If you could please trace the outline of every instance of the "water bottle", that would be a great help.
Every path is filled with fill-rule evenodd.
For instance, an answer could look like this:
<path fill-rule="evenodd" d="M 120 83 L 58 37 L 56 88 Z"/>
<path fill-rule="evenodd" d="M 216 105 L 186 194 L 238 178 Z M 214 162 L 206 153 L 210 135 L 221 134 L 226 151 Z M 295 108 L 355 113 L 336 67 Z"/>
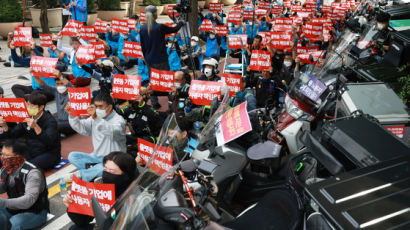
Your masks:
<path fill-rule="evenodd" d="M 65 183 L 63 176 L 62 178 L 61 176 L 60 180 L 59 185 L 60 183 L 60 195 L 61 197 L 65 197 L 67 193 L 66 181 Z"/>
<path fill-rule="evenodd" d="M 201 122 L 197 121 L 194 123 L 194 133 L 193 131 L 195 138 L 196 136 L 197 141 L 198 140 L 200 139 L 201 129 Z"/>

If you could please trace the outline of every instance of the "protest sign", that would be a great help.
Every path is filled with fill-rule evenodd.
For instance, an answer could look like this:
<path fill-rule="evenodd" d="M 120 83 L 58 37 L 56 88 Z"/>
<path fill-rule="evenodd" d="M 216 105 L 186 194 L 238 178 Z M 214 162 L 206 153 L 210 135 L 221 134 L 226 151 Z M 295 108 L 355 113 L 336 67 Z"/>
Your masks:
<path fill-rule="evenodd" d="M 67 23 L 64 28 L 61 32 L 62 35 L 65 36 L 77 36 L 80 30 L 83 25 L 83 23 L 73 20 L 69 19 Z"/>
<path fill-rule="evenodd" d="M 303 18 L 296 15 L 294 16 L 290 16 L 289 19 L 290 17 L 293 21 L 293 24 L 296 25 L 301 25 L 303 22 Z"/>
<path fill-rule="evenodd" d="M 209 11 L 212 12 L 218 13 L 222 11 L 222 9 L 223 5 L 220 3 L 209 3 Z"/>
<path fill-rule="evenodd" d="M 282 14 L 283 10 L 283 6 L 274 5 L 271 10 L 271 14 L 275 15 L 276 16 L 280 16 Z"/>
<path fill-rule="evenodd" d="M 254 11 L 252 9 L 250 10 L 247 9 L 243 10 L 243 20 L 252 20 L 254 15 Z"/>
<path fill-rule="evenodd" d="M 215 25 L 215 31 L 217 35 L 222 36 L 227 36 L 228 34 L 228 27 L 225 25 Z"/>
<path fill-rule="evenodd" d="M 204 19 L 199 29 L 201 31 L 207 31 L 205 32 L 213 31 L 213 27 L 212 22 L 210 19 Z"/>
<path fill-rule="evenodd" d="M 247 43 L 247 35 L 242 34 L 240 35 L 228 35 L 228 48 L 231 49 L 241 49 L 242 47 L 242 45 L 246 45 Z"/>
<path fill-rule="evenodd" d="M 99 41 L 95 42 L 90 41 L 90 44 L 94 45 L 95 50 L 94 54 L 95 52 L 95 57 L 96 59 L 100 59 L 107 58 L 107 56 L 105 52 L 105 45 L 103 41 Z"/>
<path fill-rule="evenodd" d="M 32 56 L 30 62 L 30 66 L 32 71 L 32 75 L 35 76 L 50 78 L 55 78 L 56 76 L 54 73 L 58 60 L 58 58 L 53 58 L 37 56 Z"/>
<path fill-rule="evenodd" d="M 142 47 L 141 49 L 141 44 L 137 42 L 125 41 L 124 42 L 124 46 L 122 51 L 123 55 L 129 57 L 138 58 L 142 59 L 143 58 Z"/>
<path fill-rule="evenodd" d="M 261 42 L 263 46 L 264 46 L 269 38 L 270 41 L 271 37 L 271 33 L 273 32 L 258 32 L 258 36 L 259 34 L 262 38 L 262 42 Z"/>
<path fill-rule="evenodd" d="M 308 52 L 310 53 L 298 54 L 297 56 L 300 60 L 302 62 L 308 64 L 316 64 L 316 63 L 320 58 L 324 58 L 323 57 L 326 52 L 327 51 L 317 50 L 319 51 Z M 311 60 L 311 56 L 312 58 L 314 60 Z"/>
<path fill-rule="evenodd" d="M 128 22 L 127 19 L 117 19 L 113 18 L 112 20 L 111 18 L 111 27 L 113 31 L 124 34 L 127 34 L 129 30 L 128 26 Z"/>
<path fill-rule="evenodd" d="M 77 88 L 69 87 L 68 90 L 70 109 L 71 116 L 90 116 L 87 111 L 88 108 L 91 104 L 91 97 L 90 88 L 88 87 L 83 87 Z"/>
<path fill-rule="evenodd" d="M 171 27 L 175 27 L 178 25 L 175 23 L 164 23 L 164 25 Z M 174 38 L 175 37 L 175 33 L 171 33 L 169 34 L 165 34 L 165 37 L 168 38 Z M 178 31 L 177 33 L 179 33 Z"/>
<path fill-rule="evenodd" d="M 401 138 L 403 138 L 405 129 L 405 126 L 394 126 L 390 127 L 384 127 L 398 137 Z"/>
<path fill-rule="evenodd" d="M 269 71 L 269 70 L 271 67 L 271 56 L 270 52 L 266 51 L 258 50 L 253 50 L 251 56 L 250 64 L 249 66 L 251 70 L 258 71 Z"/>
<path fill-rule="evenodd" d="M 232 12 L 231 11 L 233 10 L 231 10 L 228 15 L 228 19 L 227 22 L 230 23 L 238 24 L 241 23 L 241 15 L 242 17 L 241 13 L 236 11 Z"/>
<path fill-rule="evenodd" d="M 115 202 L 115 185 L 111 184 L 93 183 L 84 181 L 80 179 L 73 175 L 72 183 L 71 188 L 71 196 L 73 201 L 69 205 L 68 212 L 81 214 L 85 215 L 94 216 L 94 213 L 92 208 L 91 199 L 94 196 L 97 200 L 100 206 L 104 212 L 107 212 Z"/>
<path fill-rule="evenodd" d="M 283 1 L 283 6 L 289 8 L 291 7 L 291 1 Z"/>
<path fill-rule="evenodd" d="M 268 10 L 270 9 L 270 2 L 263 1 L 259 1 L 258 8 Z"/>
<path fill-rule="evenodd" d="M 229 142 L 235 139 L 252 130 L 252 128 L 247 110 L 246 111 L 247 106 L 247 102 L 245 102 L 227 111 L 223 114 L 221 118 L 220 125 L 216 133 L 218 145 L 221 145 Z"/>
<path fill-rule="evenodd" d="M 103 21 L 99 20 L 96 20 L 95 25 L 94 23 L 95 32 L 98 33 L 107 33 L 107 30 L 108 22 Z"/>
<path fill-rule="evenodd" d="M 28 113 L 24 98 L 0 98 L 0 114 L 6 122 L 24 122 L 25 119 L 30 117 Z"/>
<path fill-rule="evenodd" d="M 138 153 L 141 158 L 143 162 L 143 164 L 145 164 L 149 163 L 149 168 L 151 169 L 160 175 L 161 175 L 168 171 L 172 168 L 173 156 L 173 149 L 171 148 L 166 147 L 162 146 L 156 146 L 155 144 L 140 138 L 138 138 Z M 150 162 L 150 159 L 154 151 L 155 149 L 155 153 Z"/>
<path fill-rule="evenodd" d="M 266 15 L 267 11 L 266 9 L 259 9 L 259 8 L 255 10 L 255 15 L 258 16 L 262 16 Z"/>
<path fill-rule="evenodd" d="M 212 101 L 215 97 L 221 98 L 221 92 L 223 84 L 223 82 L 206 81 L 194 80 L 191 83 L 188 94 L 190 99 L 193 104 L 200 105 L 210 105 Z"/>
<path fill-rule="evenodd" d="M 52 38 L 50 34 L 39 34 L 40 40 L 40 46 L 43 47 L 49 47 L 53 46 Z"/>
<path fill-rule="evenodd" d="M 94 26 L 82 26 L 82 27 L 79 32 L 80 33 L 80 37 L 84 40 L 92 40 L 96 39 L 97 34 L 96 34 Z"/>
<path fill-rule="evenodd" d="M 146 21 L 146 15 L 145 11 L 141 11 L 140 14 L 140 23 L 145 23 Z"/>
<path fill-rule="evenodd" d="M 241 91 L 242 81 L 242 77 L 241 75 L 233 74 L 222 74 L 222 81 L 225 82 L 229 90 L 229 96 L 232 97 L 236 97 L 236 92 Z"/>
<path fill-rule="evenodd" d="M 171 18 L 178 17 L 179 15 L 179 14 L 176 10 L 176 8 L 175 10 L 176 5 L 168 5 L 168 9 L 167 13 Z"/>
<path fill-rule="evenodd" d="M 326 85 L 312 75 L 308 74 L 308 76 L 310 79 L 307 85 L 304 85 L 299 88 L 301 89 L 299 89 L 302 94 L 306 96 L 310 99 L 314 101 L 317 101 L 320 96 L 324 93 L 327 87 L 326 86 Z"/>
<path fill-rule="evenodd" d="M 276 18 L 275 20 L 275 24 L 273 28 L 274 31 L 292 31 L 292 27 L 293 21 L 291 18 Z"/>
<path fill-rule="evenodd" d="M 316 40 L 321 40 L 321 39 L 323 32 L 323 25 L 316 23 L 306 22 L 304 28 L 303 33 L 304 31 L 305 36 L 309 38 L 309 39 Z"/>
<path fill-rule="evenodd" d="M 159 70 L 152 68 L 151 67 L 150 85 L 152 89 L 152 90 L 157 91 L 166 92 L 170 92 L 172 91 L 171 87 L 174 86 L 174 72 L 172 71 Z"/>
<path fill-rule="evenodd" d="M 113 79 L 112 92 L 113 97 L 115 98 L 127 100 L 135 100 L 135 97 L 140 94 L 141 81 L 141 77 L 140 76 L 132 75 L 125 75 L 115 74 Z"/>
<path fill-rule="evenodd" d="M 26 46 L 31 46 L 32 38 L 32 28 L 30 27 L 16 27 L 14 30 L 13 44 L 15 47 Z"/>
<path fill-rule="evenodd" d="M 319 50 L 319 46 L 315 46 L 307 47 L 299 46 L 299 43 L 296 49 L 298 55 L 299 54 L 303 54 L 317 51 Z"/>
<path fill-rule="evenodd" d="M 136 20 L 134 19 L 128 19 L 127 22 L 128 22 L 128 26 L 129 30 L 135 30 L 136 28 Z"/>
<path fill-rule="evenodd" d="M 76 61 L 77 63 L 86 64 L 91 64 L 95 62 L 96 61 L 95 52 L 95 47 L 92 45 L 80 45 L 75 55 Z"/>

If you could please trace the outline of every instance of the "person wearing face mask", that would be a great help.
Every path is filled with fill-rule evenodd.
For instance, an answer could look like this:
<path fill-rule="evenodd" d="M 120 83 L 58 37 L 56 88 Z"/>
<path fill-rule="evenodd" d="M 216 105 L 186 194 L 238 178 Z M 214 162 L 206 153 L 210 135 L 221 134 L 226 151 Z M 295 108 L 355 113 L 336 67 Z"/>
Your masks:
<path fill-rule="evenodd" d="M 275 82 L 272 78 L 271 71 L 262 71 L 262 78 L 259 79 L 256 85 L 255 95 L 256 99 L 256 104 L 258 108 L 263 108 L 266 106 L 266 102 L 271 98 L 274 98 L 275 88 Z"/>
<path fill-rule="evenodd" d="M 199 44 L 199 38 L 196 36 L 192 36 L 190 45 L 191 45 L 193 51 L 191 55 L 194 61 L 195 66 L 193 67 L 190 59 L 187 54 L 181 57 L 181 59 L 185 65 L 189 67 L 189 69 L 199 70 L 200 68 L 200 63 L 202 62 L 203 58 L 202 49 L 200 45 Z"/>
<path fill-rule="evenodd" d="M 34 77 L 34 78 L 38 85 L 44 89 L 44 91 L 54 95 L 57 111 L 57 119 L 58 131 L 62 136 L 66 136 L 76 133 L 69 124 L 68 119 L 68 115 L 64 109 L 69 101 L 68 92 L 67 87 L 72 87 L 72 86 L 67 75 L 62 75 L 57 69 L 54 74 L 57 76 L 55 80 L 56 86 L 48 85 L 44 80 L 39 77 Z"/>
<path fill-rule="evenodd" d="M 293 80 L 293 76 L 295 68 L 297 68 L 293 60 L 293 58 L 292 53 L 285 53 L 283 64 L 281 69 L 279 69 L 279 72 L 275 75 L 276 85 L 285 90 L 286 90 L 287 85 Z M 282 96 L 284 95 L 279 95 Z"/>
<path fill-rule="evenodd" d="M 381 61 L 386 52 L 388 51 L 392 41 L 389 28 L 390 14 L 384 12 L 380 12 L 377 16 L 376 18 L 377 22 L 377 30 L 379 31 L 379 35 L 378 35 L 376 40 L 372 42 L 373 47 L 375 50 L 377 54 L 375 58 Z"/>
<path fill-rule="evenodd" d="M 79 134 L 92 137 L 93 152 L 90 154 L 79 152 L 71 152 L 68 157 L 69 162 L 80 170 L 75 175 L 85 181 L 91 181 L 97 177 L 101 177 L 103 169 L 102 161 L 104 156 L 113 151 L 126 151 L 126 124 L 124 119 L 121 115 L 117 114 L 114 108 L 113 98 L 108 94 L 102 92 L 93 99 L 93 105 L 88 108 L 87 111 L 90 117 L 86 119 L 82 119 L 69 115 L 69 122 L 71 127 Z M 72 179 L 72 174 L 68 174 L 64 178 L 66 182 L 70 182 Z M 66 112 L 70 115 L 70 103 L 65 108 Z M 87 169 L 87 165 L 96 164 L 92 167 Z"/>
<path fill-rule="evenodd" d="M 7 193 L 7 198 L 0 198 L 0 225 L 2 229 L 35 229 L 40 227 L 47 222 L 47 213 L 49 213 L 49 208 L 48 191 L 45 177 L 41 170 L 34 165 L 26 161 L 24 157 L 26 150 L 26 145 L 18 140 L 9 139 L 5 143 L 1 152 L 1 158 L 2 166 L 0 170 L 1 181 L 0 184 L 0 193 Z"/>
<path fill-rule="evenodd" d="M 216 35 L 215 31 L 212 31 L 208 33 L 206 37 L 206 44 L 205 57 L 211 57 L 215 55 L 219 58 L 220 52 L 220 46 L 221 42 L 220 37 Z"/>
<path fill-rule="evenodd" d="M 25 138 L 25 142 L 28 147 L 28 150 L 24 158 L 31 163 L 44 170 L 50 169 L 60 162 L 61 156 L 61 145 L 59 136 L 57 132 L 57 121 L 50 112 L 45 110 L 45 106 L 47 102 L 46 96 L 39 92 L 34 92 L 28 96 L 27 104 L 27 108 L 30 118 L 26 118 L 23 123 L 18 123 L 14 128 L 10 129 L 2 117 L 0 117 L 0 126 L 2 126 L 4 138 Z"/>
<path fill-rule="evenodd" d="M 247 103 L 247 111 L 251 111 L 252 110 L 257 109 L 256 97 L 246 88 L 247 82 L 246 76 L 242 78 L 241 90 L 236 92 L 236 93 L 235 97 L 231 97 L 230 104 L 231 107 L 234 107 L 246 101 Z"/>
<path fill-rule="evenodd" d="M 181 69 L 181 59 L 179 55 L 179 47 L 178 43 L 174 42 L 174 38 L 172 37 L 170 38 L 168 38 L 167 47 L 168 60 L 171 72 L 172 71 L 182 70 Z"/>
<path fill-rule="evenodd" d="M 136 162 L 130 154 L 122 152 L 112 152 L 103 158 L 103 162 L 104 166 L 102 174 L 102 183 L 107 184 L 115 184 L 115 198 L 118 199 L 125 191 L 134 179 L 138 177 L 139 174 L 136 167 Z M 84 229 L 82 230 L 90 229 L 90 230 L 94 229 L 94 224 L 90 224 L 94 218 L 91 216 L 67 212 L 68 216 L 74 224 L 69 230 L 80 229 Z M 70 191 L 69 191 L 63 200 L 64 205 L 68 208 L 69 204 L 73 202 L 73 198 Z"/>
<path fill-rule="evenodd" d="M 168 113 L 175 113 L 177 117 L 184 117 L 185 115 L 185 111 L 186 101 L 188 98 L 189 87 L 190 87 L 189 83 L 190 75 L 187 73 L 182 72 L 184 71 L 178 71 L 176 72 L 175 73 L 175 83 L 173 87 L 172 86 L 172 91 L 169 95 L 168 98 L 169 104 L 169 108 Z"/>
<path fill-rule="evenodd" d="M 52 39 L 53 45 L 44 51 L 44 56 L 54 58 L 58 58 L 58 60 L 56 68 L 57 69 L 61 72 L 62 72 L 66 71 L 69 64 L 69 61 L 67 55 L 63 52 L 61 50 L 57 49 L 57 40 L 55 35 L 53 35 L 53 41 Z"/>
<path fill-rule="evenodd" d="M 93 96 L 97 95 L 101 92 L 108 94 L 110 93 L 112 89 L 113 73 L 114 65 L 112 61 L 110 60 L 105 60 L 103 61 L 97 61 L 97 65 L 99 65 L 100 69 L 101 72 L 96 71 L 95 69 L 91 69 L 89 66 L 85 65 L 79 64 L 83 70 L 91 74 L 91 77 L 99 81 L 99 83 L 100 89 L 92 92 Z"/>
<path fill-rule="evenodd" d="M 201 75 L 198 79 L 198 80 L 211 81 L 216 81 L 220 80 L 220 77 L 217 75 L 218 71 L 218 61 L 214 58 L 205 58 L 202 64 L 202 69 L 203 75 Z"/>

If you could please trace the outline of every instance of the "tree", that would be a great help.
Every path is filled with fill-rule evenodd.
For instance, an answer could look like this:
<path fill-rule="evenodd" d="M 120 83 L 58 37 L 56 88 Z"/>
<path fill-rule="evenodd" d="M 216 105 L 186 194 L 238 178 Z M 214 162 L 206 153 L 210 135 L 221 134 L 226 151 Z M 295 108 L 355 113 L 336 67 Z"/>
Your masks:
<path fill-rule="evenodd" d="M 47 1 L 45 0 L 40 0 L 41 11 L 40 16 L 40 22 L 42 30 L 42 33 L 50 33 L 49 27 L 48 25 L 47 8 Z"/>
<path fill-rule="evenodd" d="M 191 11 L 188 15 L 188 20 L 190 27 L 191 35 L 194 36 L 194 35 L 197 36 L 199 35 L 198 26 L 198 5 L 197 0 L 191 0 Z"/>

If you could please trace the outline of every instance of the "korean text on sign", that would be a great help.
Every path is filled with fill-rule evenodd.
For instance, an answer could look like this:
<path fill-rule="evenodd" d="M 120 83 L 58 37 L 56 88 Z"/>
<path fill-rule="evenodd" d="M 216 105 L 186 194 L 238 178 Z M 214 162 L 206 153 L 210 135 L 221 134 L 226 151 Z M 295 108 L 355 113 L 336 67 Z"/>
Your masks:
<path fill-rule="evenodd" d="M 222 115 L 221 120 L 220 129 L 222 130 L 223 138 L 223 142 L 226 143 L 231 141 L 235 139 L 252 130 L 252 128 L 246 107 L 247 107 L 247 102 L 245 102 L 227 111 Z"/>
<path fill-rule="evenodd" d="M 167 92 L 171 92 L 174 85 L 174 72 L 172 71 L 167 71 L 159 70 L 152 68 L 151 69 L 150 85 L 152 89 L 152 90 L 156 91 Z"/>
<path fill-rule="evenodd" d="M 89 87 L 77 88 L 69 87 L 68 89 L 70 108 L 71 116 L 75 117 L 76 116 L 90 116 L 87 111 L 88 108 L 91 104 L 91 96 L 90 89 Z"/>
<path fill-rule="evenodd" d="M 33 56 L 30 61 L 30 66 L 32 71 L 32 75 L 35 76 L 50 78 L 54 78 L 57 76 L 54 74 L 58 60 L 58 58 L 52 58 L 37 56 Z"/>
<path fill-rule="evenodd" d="M 0 98 L 0 114 L 6 122 L 24 122 L 25 119 L 30 117 L 29 116 L 25 102 L 26 101 L 22 98 Z"/>
<path fill-rule="evenodd" d="M 140 94 L 141 81 L 141 77 L 140 76 L 132 75 L 125 75 L 115 74 L 113 80 L 112 90 L 112 94 L 114 98 L 129 100 L 134 100 L 136 96 Z"/>
<path fill-rule="evenodd" d="M 145 164 L 149 163 L 149 168 L 150 168 L 160 175 L 161 175 L 168 171 L 172 168 L 173 156 L 173 150 L 170 148 L 162 146 L 157 146 L 153 143 L 144 140 L 140 138 L 138 138 L 138 147 L 139 155 L 142 159 L 144 165 Z M 155 149 L 155 153 L 150 162 L 150 159 L 154 151 Z"/>
<path fill-rule="evenodd" d="M 191 83 L 190 88 L 188 93 L 189 97 L 193 104 L 200 105 L 210 105 L 212 101 L 215 97 L 221 98 L 221 91 L 223 84 L 222 82 L 204 81 L 197 80 L 193 80 Z"/>

